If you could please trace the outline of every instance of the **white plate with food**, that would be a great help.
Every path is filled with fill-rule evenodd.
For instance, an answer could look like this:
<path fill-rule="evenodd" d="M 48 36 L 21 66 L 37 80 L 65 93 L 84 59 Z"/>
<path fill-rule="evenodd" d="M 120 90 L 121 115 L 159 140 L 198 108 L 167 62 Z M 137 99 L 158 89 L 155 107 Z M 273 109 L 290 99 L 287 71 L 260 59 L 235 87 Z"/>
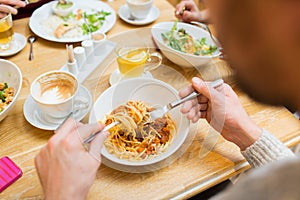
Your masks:
<path fill-rule="evenodd" d="M 107 125 L 115 121 L 121 121 L 122 123 L 110 129 L 110 135 L 106 141 L 102 150 L 103 159 L 103 163 L 108 166 L 123 171 L 137 173 L 153 171 L 169 165 L 177 159 L 183 152 L 178 150 L 185 141 L 189 131 L 189 122 L 185 116 L 180 113 L 180 107 L 176 108 L 163 117 L 153 121 L 149 118 L 149 111 L 153 108 L 157 108 L 175 100 L 179 99 L 177 90 L 168 84 L 159 80 L 146 78 L 135 78 L 126 80 L 114 85 L 106 90 L 96 101 L 90 113 L 89 123 L 101 122 Z"/>
<path fill-rule="evenodd" d="M 181 22 L 162 22 L 154 25 L 151 29 L 151 33 L 154 40 L 157 46 L 168 59 L 179 66 L 188 68 L 194 67 L 198 67 L 205 64 L 209 62 L 214 58 L 216 58 L 220 55 L 219 46 L 216 45 L 211 38 L 209 32 L 203 29 L 193 25 Z"/>
<path fill-rule="evenodd" d="M 89 38 L 89 32 L 99 31 L 105 33 L 112 28 L 116 21 L 116 15 L 113 9 L 108 5 L 100 1 L 92 0 L 73 0 L 74 5 L 71 13 L 64 17 L 54 14 L 53 9 L 54 4 L 57 4 L 57 1 L 53 1 L 46 4 L 34 11 L 31 17 L 29 23 L 30 28 L 34 33 L 40 37 L 50 41 L 66 43 L 71 42 L 79 42 Z"/>

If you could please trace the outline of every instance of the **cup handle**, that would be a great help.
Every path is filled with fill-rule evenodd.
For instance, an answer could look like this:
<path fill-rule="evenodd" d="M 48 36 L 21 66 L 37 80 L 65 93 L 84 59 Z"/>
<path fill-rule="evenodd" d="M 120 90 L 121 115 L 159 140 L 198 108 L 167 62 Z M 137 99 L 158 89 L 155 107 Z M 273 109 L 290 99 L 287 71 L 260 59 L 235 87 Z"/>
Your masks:
<path fill-rule="evenodd" d="M 148 60 L 147 58 L 147 62 L 144 68 L 144 71 L 150 71 L 154 69 L 155 69 L 161 65 L 162 61 L 162 57 L 160 53 L 155 52 L 150 54 Z M 159 61 L 157 62 L 152 62 L 152 61 L 154 57 Z"/>
<path fill-rule="evenodd" d="M 79 110 L 83 110 L 87 108 L 88 108 L 89 104 L 88 100 L 84 98 L 81 96 L 80 96 L 74 100 L 73 112 L 74 114 L 78 112 Z M 79 98 L 81 99 L 78 99 Z"/>

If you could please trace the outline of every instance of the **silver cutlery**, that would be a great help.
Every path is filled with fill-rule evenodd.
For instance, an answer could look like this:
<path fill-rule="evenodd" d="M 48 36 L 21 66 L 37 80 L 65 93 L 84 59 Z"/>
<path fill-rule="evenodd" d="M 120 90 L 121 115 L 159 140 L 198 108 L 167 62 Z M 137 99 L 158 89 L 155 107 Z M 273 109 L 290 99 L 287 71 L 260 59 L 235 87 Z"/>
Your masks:
<path fill-rule="evenodd" d="M 28 41 L 30 44 L 30 48 L 29 59 L 30 61 L 33 60 L 34 56 L 33 55 L 33 44 L 36 40 L 36 37 L 34 36 L 30 36 L 28 37 Z"/>
<path fill-rule="evenodd" d="M 103 130 L 102 130 L 98 132 L 96 132 L 92 134 L 87 138 L 84 140 L 84 145 L 86 145 L 90 143 L 96 136 L 98 134 L 102 132 L 108 131 L 108 130 L 117 125 L 121 123 L 117 121 L 118 122 L 113 122 L 110 124 L 104 127 Z"/>
<path fill-rule="evenodd" d="M 215 44 L 215 45 L 219 47 L 220 50 L 221 46 L 220 43 L 216 40 L 212 34 L 210 29 L 209 26 L 206 25 L 206 24 L 195 21 L 191 21 L 190 23 L 195 25 L 205 30 L 209 33 L 210 37 Z"/>
<path fill-rule="evenodd" d="M 25 4 L 27 5 L 31 3 L 29 0 L 24 0 Z M 21 7 L 19 6 L 14 6 L 15 9 L 19 9 Z"/>
<path fill-rule="evenodd" d="M 179 100 L 168 104 L 162 107 L 156 109 L 150 112 L 150 119 L 153 121 L 157 119 L 162 117 L 172 109 L 185 102 L 189 100 L 191 100 L 199 96 L 200 94 L 201 93 L 193 92 L 191 94 Z M 224 83 L 225 82 L 221 79 L 218 79 L 210 83 L 209 84 L 210 87 L 216 88 Z"/>
<path fill-rule="evenodd" d="M 73 112 L 70 112 L 65 118 L 59 125 L 55 130 L 56 131 L 70 118 L 73 114 Z"/>
<path fill-rule="evenodd" d="M 113 122 L 110 124 L 106 126 L 100 131 L 96 132 L 92 134 L 87 138 L 84 140 L 83 144 L 86 145 L 90 143 L 96 136 L 98 134 L 102 132 L 108 131 L 108 130 L 117 125 L 121 123 L 118 120 L 117 122 Z M 71 117 L 74 113 L 72 112 L 68 114 L 65 118 L 59 125 L 55 130 L 56 131 Z"/>

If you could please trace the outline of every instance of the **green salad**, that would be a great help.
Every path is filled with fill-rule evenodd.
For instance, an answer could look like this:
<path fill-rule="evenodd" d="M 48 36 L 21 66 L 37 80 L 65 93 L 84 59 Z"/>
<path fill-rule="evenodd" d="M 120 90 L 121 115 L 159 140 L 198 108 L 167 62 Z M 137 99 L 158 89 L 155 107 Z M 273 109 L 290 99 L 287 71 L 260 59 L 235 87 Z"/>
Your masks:
<path fill-rule="evenodd" d="M 14 88 L 7 86 L 9 85 L 5 82 L 0 82 L 0 113 L 12 102 L 14 95 Z"/>
<path fill-rule="evenodd" d="M 190 35 L 188 34 L 186 30 L 182 28 L 177 30 L 177 20 L 170 31 L 161 34 L 164 43 L 173 49 L 186 53 L 205 56 L 210 55 L 217 51 L 218 47 L 216 46 L 208 45 L 206 42 L 206 38 L 204 37 L 200 39 L 195 39 Z"/>
<path fill-rule="evenodd" d="M 56 6 L 56 8 L 61 9 L 66 9 L 70 8 L 73 4 L 73 2 L 68 2 L 64 4 L 65 3 L 62 3 L 58 2 Z"/>
<path fill-rule="evenodd" d="M 86 35 L 90 32 L 94 32 L 100 29 L 105 21 L 107 16 L 112 15 L 110 14 L 112 13 L 101 10 L 103 11 L 88 11 L 90 12 L 83 11 L 80 9 L 78 9 L 76 13 L 71 12 L 71 13 L 66 16 L 62 17 L 62 18 L 65 22 L 82 21 L 81 26 L 84 35 Z"/>
<path fill-rule="evenodd" d="M 84 33 L 84 34 L 88 34 L 89 30 L 89 27 L 91 32 L 94 32 L 100 29 L 104 22 L 106 18 L 106 16 L 108 16 L 112 13 L 103 11 L 99 11 L 93 14 L 86 14 L 88 13 L 84 12 L 84 15 L 85 20 L 86 18 L 87 24 L 85 22 L 82 26 Z"/>

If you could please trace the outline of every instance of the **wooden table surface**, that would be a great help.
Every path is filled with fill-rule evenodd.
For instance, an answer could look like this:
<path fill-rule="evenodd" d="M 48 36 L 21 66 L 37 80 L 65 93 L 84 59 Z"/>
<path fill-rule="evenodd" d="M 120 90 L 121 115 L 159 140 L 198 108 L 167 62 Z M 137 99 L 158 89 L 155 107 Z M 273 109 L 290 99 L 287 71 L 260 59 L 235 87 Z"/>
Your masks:
<path fill-rule="evenodd" d="M 200 120 L 198 124 L 191 127 L 191 133 L 194 137 L 191 144 L 179 159 L 168 166 L 156 171 L 145 173 L 129 173 L 118 171 L 103 165 L 99 168 L 96 179 L 88 195 L 88 199 L 154 199 L 187 198 L 215 185 L 220 182 L 244 171 L 249 168 L 236 146 L 223 140 L 218 134 L 214 133 L 205 121 Z M 66 63 L 66 55 L 65 44 L 55 43 L 39 38 L 34 45 L 34 61 L 28 61 L 29 47 L 28 43 L 19 54 L 6 58 L 19 66 L 23 75 L 23 84 L 21 92 L 15 105 L 11 112 L 0 124 L 0 156 L 9 156 L 23 169 L 23 177 L 0 194 L 0 199 L 43 199 L 43 194 L 34 165 L 34 158 L 41 148 L 53 134 L 53 131 L 47 131 L 36 128 L 27 122 L 23 114 L 23 105 L 28 96 L 31 82 L 39 75 L 50 70 L 59 69 Z M 299 123 L 287 109 L 266 106 L 254 102 L 236 88 L 225 63 L 218 61 L 217 67 L 205 66 L 199 69 L 182 69 L 164 58 L 164 66 L 152 72 L 154 77 L 165 81 L 178 89 L 188 82 L 193 75 L 199 74 L 206 79 L 213 79 L 220 75 L 233 85 L 244 107 L 251 117 L 257 124 L 271 132 L 289 146 L 297 144 L 300 140 L 300 132 Z M 109 75 L 116 67 L 109 58 L 83 84 L 93 92 L 96 87 L 100 90 L 92 93 L 94 101 L 109 85 Z M 145 32 L 145 40 L 151 40 L 149 29 L 153 24 L 138 27 L 127 24 L 117 17 L 116 25 L 108 32 L 108 38 L 115 42 L 126 42 L 129 32 L 124 35 L 123 31 Z M 156 0 L 155 4 L 160 10 L 160 16 L 154 23 L 174 20 L 174 8 L 166 0 Z M 27 37 L 32 34 L 28 25 L 28 19 L 14 20 L 14 28 L 16 32 L 21 33 Z M 117 0 L 109 3 L 117 12 L 120 5 L 124 4 L 125 0 Z M 171 75 L 175 71 L 179 72 L 181 78 L 173 79 Z M 88 116 L 83 119 L 83 123 L 88 121 Z M 124 40 L 120 41 L 123 36 Z"/>

